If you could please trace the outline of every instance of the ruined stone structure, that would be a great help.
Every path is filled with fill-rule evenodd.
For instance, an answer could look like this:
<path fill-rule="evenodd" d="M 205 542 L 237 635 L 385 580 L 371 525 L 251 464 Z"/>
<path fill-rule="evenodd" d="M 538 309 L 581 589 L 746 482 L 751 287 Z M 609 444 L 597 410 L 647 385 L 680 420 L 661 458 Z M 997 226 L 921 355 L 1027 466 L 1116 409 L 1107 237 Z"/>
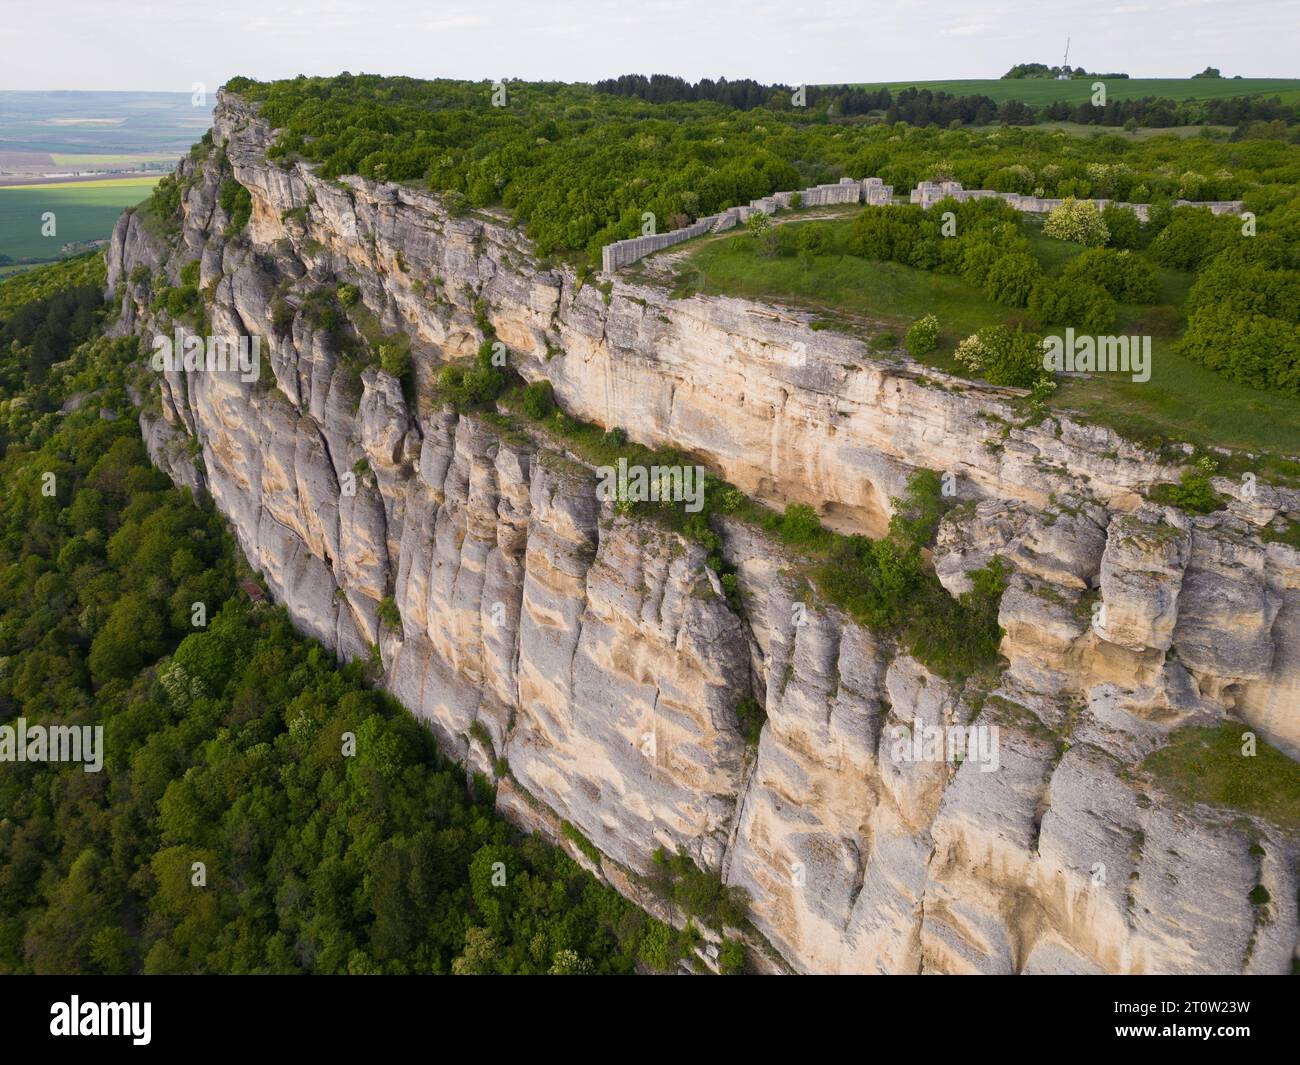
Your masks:
<path fill-rule="evenodd" d="M 774 214 L 778 211 L 791 208 L 795 191 L 781 191 L 697 220 L 690 225 L 667 232 L 614 242 L 602 248 L 602 272 L 610 274 L 652 253 L 711 232 L 720 232 L 734 227 L 756 213 Z M 957 181 L 923 182 L 910 192 L 909 201 L 927 209 L 946 198 L 959 202 L 999 197 L 1017 210 L 1029 213 L 1046 213 L 1066 202 L 1063 198 L 1048 198 L 983 189 L 967 190 Z M 801 207 L 862 203 L 871 206 L 885 206 L 893 202 L 893 187 L 884 185 L 882 179 L 871 176 L 860 181 L 845 177 L 837 183 L 818 185 L 798 191 Z M 1243 201 L 1195 201 L 1177 200 L 1172 206 L 1208 207 L 1214 214 L 1239 214 L 1243 209 Z M 1150 205 L 1098 199 L 1086 201 L 1095 204 L 1099 210 L 1111 204 L 1131 210 L 1144 222 L 1148 221 Z"/>
<path fill-rule="evenodd" d="M 985 189 L 975 190 L 964 189 L 960 182 L 952 181 L 934 182 L 924 181 L 911 191 L 910 202 L 927 209 L 947 198 L 961 203 L 979 199 L 1000 198 L 1017 210 L 1029 213 L 1047 213 L 1066 202 L 1063 198 L 1047 198 Z M 1239 214 L 1243 208 L 1243 201 L 1196 201 L 1176 200 L 1172 206 L 1208 207 L 1214 214 Z M 1148 221 L 1150 205 L 1100 199 L 1081 201 L 1095 204 L 1099 210 L 1111 204 L 1133 211 L 1143 222 Z"/>
<path fill-rule="evenodd" d="M 710 232 L 721 232 L 734 227 L 756 213 L 775 214 L 778 210 L 791 209 L 796 191 L 784 191 L 750 201 L 748 205 L 729 208 L 720 213 L 703 217 L 691 224 L 665 233 L 648 235 L 615 242 L 602 248 L 602 272 L 609 274 L 652 253 Z M 871 177 L 860 181 L 845 177 L 837 183 L 817 185 L 798 191 L 801 207 L 810 207 L 860 203 L 882 205 L 892 202 L 893 186 L 885 186 L 881 178 Z"/>

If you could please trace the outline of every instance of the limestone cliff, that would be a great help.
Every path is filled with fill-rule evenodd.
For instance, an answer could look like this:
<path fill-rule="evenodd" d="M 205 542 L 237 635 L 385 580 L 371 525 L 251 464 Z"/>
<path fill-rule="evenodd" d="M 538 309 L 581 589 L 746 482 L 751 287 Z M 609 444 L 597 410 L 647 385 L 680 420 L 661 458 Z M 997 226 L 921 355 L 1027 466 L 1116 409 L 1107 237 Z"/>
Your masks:
<path fill-rule="evenodd" d="M 242 101 L 225 97 L 217 110 L 214 141 L 226 149 L 182 164 L 184 226 L 170 239 L 140 213 L 122 217 L 110 243 L 109 286 L 124 293 L 121 331 L 172 331 L 151 312 L 150 272 L 178 285 L 182 266 L 196 260 L 213 334 L 261 336 L 275 382 L 242 382 L 236 374 L 166 371 L 140 418 L 153 457 L 176 480 L 209 490 L 275 595 L 304 630 L 349 659 L 380 651 L 383 681 L 469 768 L 499 777 L 498 802 L 509 817 L 559 838 L 566 820 L 602 851 L 601 872 L 633 895 L 656 847 L 679 848 L 751 895 L 754 926 L 775 951 L 766 964 L 813 972 L 1285 972 L 1297 950 L 1297 841 L 1260 819 L 1163 800 L 1137 767 L 1178 725 L 1233 720 L 1300 756 L 1300 552 L 1257 535 L 1278 514 L 1300 517 L 1300 496 L 1264 485 L 1217 515 L 1192 518 L 1143 497 L 1181 472 L 1104 429 L 1054 417 L 1023 425 L 1005 390 L 975 388 L 809 325 L 805 315 L 729 298 L 671 299 L 653 284 L 580 282 L 570 268 L 544 263 L 506 220 L 475 212 L 456 217 L 428 192 L 352 179 L 337 183 L 263 157 L 273 135 Z M 735 519 L 719 528 L 743 609 L 732 607 L 697 544 L 598 501 L 591 472 L 554 440 L 446 411 L 428 399 L 438 364 L 477 350 L 487 320 L 526 379 L 549 378 L 565 411 L 647 443 L 684 447 L 743 490 L 769 503 L 809 502 L 838 529 L 879 534 L 909 474 L 920 467 L 951 472 L 963 503 L 943 521 L 933 559 L 947 589 L 963 591 L 970 571 L 999 554 L 1015 568 L 1000 611 L 1007 665 L 995 691 L 956 689 L 813 595 L 782 547 Z M 381 327 L 413 338 L 415 399 L 374 366 L 356 374 L 302 306 L 315 288 L 349 282 Z M 915 725 L 999 725 L 999 766 L 895 758 L 890 732 Z M 218 188 L 229 172 L 253 195 L 249 225 L 229 237 Z M 755 697 L 768 715 L 756 748 L 747 747 L 735 708 Z M 389 596 L 400 612 L 400 627 L 380 607 Z"/>

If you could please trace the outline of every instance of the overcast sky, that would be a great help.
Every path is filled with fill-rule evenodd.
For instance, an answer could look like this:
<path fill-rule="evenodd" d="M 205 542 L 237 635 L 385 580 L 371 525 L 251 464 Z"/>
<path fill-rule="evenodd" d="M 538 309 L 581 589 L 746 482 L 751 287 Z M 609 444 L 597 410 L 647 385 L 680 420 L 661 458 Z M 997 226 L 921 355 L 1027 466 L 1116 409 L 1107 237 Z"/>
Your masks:
<path fill-rule="evenodd" d="M 1071 65 L 1148 77 L 1186 77 L 1212 64 L 1228 76 L 1289 77 L 1300 75 L 1300 0 L 888 0 L 459 0 L 130 0 L 5 0 L 0 30 L 0 89 L 190 90 L 195 81 L 212 88 L 238 73 L 261 79 L 349 71 L 477 79 L 508 77 L 585 82 L 630 71 L 806 83 L 997 77 L 1016 61 L 1060 62 L 1069 35 Z"/>

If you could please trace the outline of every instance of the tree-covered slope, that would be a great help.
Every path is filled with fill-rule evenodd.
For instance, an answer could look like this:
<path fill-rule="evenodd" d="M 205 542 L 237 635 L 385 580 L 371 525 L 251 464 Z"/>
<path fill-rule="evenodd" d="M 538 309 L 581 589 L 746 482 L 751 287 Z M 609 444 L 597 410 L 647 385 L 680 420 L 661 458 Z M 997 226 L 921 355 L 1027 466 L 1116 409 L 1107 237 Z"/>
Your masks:
<path fill-rule="evenodd" d="M 176 489 L 148 462 L 126 391 L 139 368 L 136 338 L 111 340 L 97 334 L 96 311 L 70 334 L 41 333 L 47 317 L 102 285 L 103 261 L 91 258 L 41 269 L 0 285 L 5 452 L 0 468 L 0 724 L 103 726 L 103 770 L 87 773 L 80 763 L 0 763 L 0 971 L 13 973 L 240 972 L 610 972 L 671 968 L 693 940 L 645 914 L 544 841 L 522 836 L 493 813 L 491 787 L 481 780 L 467 793 L 463 771 L 440 756 L 429 734 L 390 697 L 373 689 L 362 666 L 339 668 L 330 653 L 296 634 L 282 610 L 250 603 L 235 583 L 249 576 L 219 513 Z M 684 880 L 715 894 L 691 871 L 665 868 L 665 887 Z"/>

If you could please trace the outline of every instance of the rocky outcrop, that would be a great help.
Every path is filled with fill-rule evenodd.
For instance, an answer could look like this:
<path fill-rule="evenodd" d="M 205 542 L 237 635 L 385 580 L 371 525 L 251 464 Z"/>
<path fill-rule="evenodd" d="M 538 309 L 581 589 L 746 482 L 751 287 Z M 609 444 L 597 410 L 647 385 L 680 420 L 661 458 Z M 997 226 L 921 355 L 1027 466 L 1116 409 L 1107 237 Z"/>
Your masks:
<path fill-rule="evenodd" d="M 224 98 L 216 116 L 217 153 L 181 164 L 185 224 L 167 240 L 138 212 L 119 221 L 109 252 L 109 282 L 125 292 L 122 331 L 162 331 L 140 264 L 178 283 L 181 266 L 196 259 L 213 334 L 259 336 L 269 372 L 252 381 L 233 374 L 168 370 L 158 375 L 160 410 L 140 416 L 151 456 L 177 481 L 211 493 L 251 562 L 299 626 L 344 658 L 376 661 L 379 679 L 470 769 L 496 778 L 502 811 L 572 847 L 565 821 L 605 855 L 598 871 L 632 894 L 657 848 L 679 849 L 752 897 L 752 941 L 768 943 L 779 965 L 807 972 L 1258 972 L 1287 970 L 1296 947 L 1296 841 L 1258 818 L 1153 800 L 1140 763 L 1180 725 L 1235 720 L 1300 755 L 1300 551 L 1258 540 L 1257 525 L 1300 509 L 1295 494 L 1270 487 L 1267 506 L 1192 518 L 1141 497 L 1179 472 L 1104 430 L 1056 417 L 1021 425 L 1005 391 L 977 388 L 869 354 L 857 340 L 809 329 L 803 315 L 734 299 L 669 299 L 653 285 L 587 281 L 539 259 L 521 235 L 494 215 L 453 215 L 430 193 L 267 164 L 270 133 L 241 101 Z M 592 472 L 541 428 L 455 414 L 432 400 L 430 385 L 442 363 L 477 350 L 488 323 L 525 379 L 549 379 L 564 410 L 649 444 L 685 447 L 743 490 L 770 503 L 811 502 L 831 526 L 874 534 L 914 469 L 945 470 L 961 502 L 944 519 L 933 555 L 942 582 L 955 595 L 996 555 L 1012 567 L 1000 614 L 1005 671 L 956 686 L 818 598 L 786 549 L 732 517 L 715 529 L 736 589 L 723 589 L 700 544 L 597 499 Z M 345 349 L 309 308 L 314 293 L 346 281 L 379 330 L 411 338 L 413 388 Z M 253 194 L 249 226 L 231 237 L 216 191 L 229 172 Z M 944 748 L 966 730 L 992 743 L 996 764 Z M 757 744 L 748 745 L 736 708 L 751 698 L 767 713 Z M 1261 883 L 1273 901 L 1261 910 L 1249 897 Z"/>

